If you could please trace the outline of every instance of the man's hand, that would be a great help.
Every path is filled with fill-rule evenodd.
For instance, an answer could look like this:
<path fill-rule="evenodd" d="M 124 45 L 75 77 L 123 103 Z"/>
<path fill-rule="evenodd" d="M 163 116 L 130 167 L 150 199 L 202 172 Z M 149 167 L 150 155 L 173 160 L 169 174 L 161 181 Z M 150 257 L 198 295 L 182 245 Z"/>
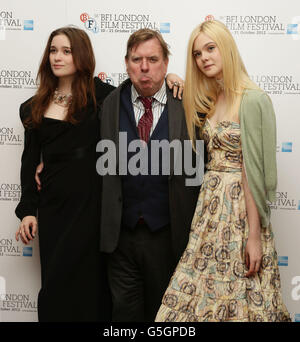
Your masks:
<path fill-rule="evenodd" d="M 42 172 L 44 165 L 42 161 L 37 167 L 36 169 L 35 178 L 37 184 L 37 188 L 39 192 L 41 189 L 41 184 L 39 176 L 39 174 Z"/>

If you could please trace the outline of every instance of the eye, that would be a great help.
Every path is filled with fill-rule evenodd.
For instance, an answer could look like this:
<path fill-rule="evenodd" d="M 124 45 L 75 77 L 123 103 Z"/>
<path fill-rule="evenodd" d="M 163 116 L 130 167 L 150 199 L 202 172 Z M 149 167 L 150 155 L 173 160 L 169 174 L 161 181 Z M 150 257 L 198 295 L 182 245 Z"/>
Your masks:
<path fill-rule="evenodd" d="M 68 55 L 69 54 L 73 53 L 72 52 L 70 49 L 66 49 L 65 48 L 64 53 Z"/>
<path fill-rule="evenodd" d="M 156 57 L 150 57 L 150 59 L 149 59 L 151 63 L 154 63 L 158 61 L 158 58 Z"/>
<path fill-rule="evenodd" d="M 55 53 L 56 51 L 56 49 L 54 48 L 50 48 L 50 53 Z"/>
<path fill-rule="evenodd" d="M 195 58 L 201 57 L 201 52 L 197 51 L 193 52 L 194 59 Z"/>
<path fill-rule="evenodd" d="M 132 57 L 132 62 L 137 63 L 141 60 L 140 59 L 139 57 Z"/>
<path fill-rule="evenodd" d="M 208 49 L 209 51 L 213 51 L 215 48 L 215 46 L 209 46 Z"/>

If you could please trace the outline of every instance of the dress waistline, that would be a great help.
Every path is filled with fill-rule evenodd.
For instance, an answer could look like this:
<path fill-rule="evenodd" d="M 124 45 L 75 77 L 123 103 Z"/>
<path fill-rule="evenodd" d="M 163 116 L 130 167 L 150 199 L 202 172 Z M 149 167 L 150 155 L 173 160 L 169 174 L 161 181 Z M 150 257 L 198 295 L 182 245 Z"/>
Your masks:
<path fill-rule="evenodd" d="M 242 168 L 229 168 L 221 170 L 219 169 L 207 169 L 206 171 L 222 172 L 231 173 L 235 173 L 242 172 Z"/>
<path fill-rule="evenodd" d="M 81 159 L 85 157 L 92 152 L 95 152 L 95 148 L 94 144 L 92 145 L 91 145 L 74 149 L 72 151 L 63 153 L 47 154 L 43 154 L 43 161 L 47 163 L 59 162 L 66 161 L 77 160 Z"/>

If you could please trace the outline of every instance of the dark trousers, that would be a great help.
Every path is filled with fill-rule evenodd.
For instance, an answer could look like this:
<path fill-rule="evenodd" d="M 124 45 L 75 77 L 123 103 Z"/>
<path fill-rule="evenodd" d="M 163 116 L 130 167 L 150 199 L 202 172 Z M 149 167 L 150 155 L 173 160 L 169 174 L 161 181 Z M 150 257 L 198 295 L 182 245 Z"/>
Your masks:
<path fill-rule="evenodd" d="M 108 274 L 110 286 L 112 294 L 113 308 L 113 313 L 112 318 L 114 322 L 153 322 L 160 306 L 163 295 L 167 287 L 176 266 L 172 251 L 171 242 L 171 231 L 169 225 L 155 232 L 151 232 L 145 224 L 141 224 L 133 229 L 122 227 L 119 240 L 118 248 L 108 256 Z"/>

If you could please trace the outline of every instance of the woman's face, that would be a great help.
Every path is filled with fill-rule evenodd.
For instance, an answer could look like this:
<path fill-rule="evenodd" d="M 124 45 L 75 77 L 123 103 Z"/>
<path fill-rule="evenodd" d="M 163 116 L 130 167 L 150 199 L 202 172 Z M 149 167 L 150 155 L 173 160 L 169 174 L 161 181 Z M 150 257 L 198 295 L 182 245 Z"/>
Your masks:
<path fill-rule="evenodd" d="M 50 64 L 53 74 L 59 78 L 64 77 L 73 77 L 76 72 L 76 68 L 74 64 L 73 59 L 70 41 L 66 35 L 61 34 L 55 36 L 52 40 L 50 47 L 49 60 Z"/>
<path fill-rule="evenodd" d="M 220 79 L 224 78 L 222 73 L 223 67 L 222 60 L 219 49 L 214 41 L 210 37 L 205 34 L 201 32 L 195 40 L 193 47 L 193 55 L 199 69 L 206 77 Z"/>

